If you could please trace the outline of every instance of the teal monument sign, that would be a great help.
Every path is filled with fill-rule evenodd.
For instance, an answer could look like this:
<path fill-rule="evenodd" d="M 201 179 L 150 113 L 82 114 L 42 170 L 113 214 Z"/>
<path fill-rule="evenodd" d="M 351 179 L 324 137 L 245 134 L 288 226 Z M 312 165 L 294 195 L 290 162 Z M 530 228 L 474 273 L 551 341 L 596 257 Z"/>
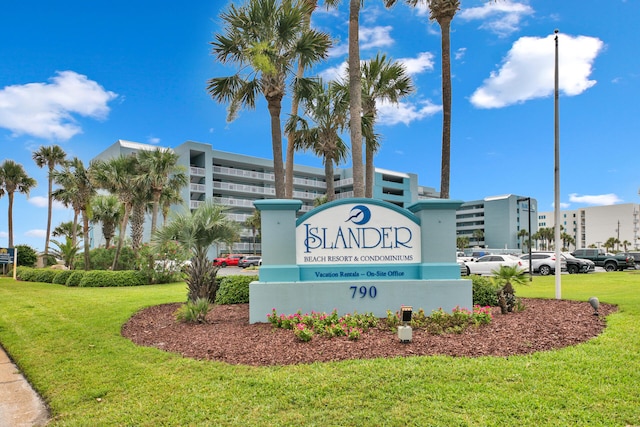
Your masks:
<path fill-rule="evenodd" d="M 299 200 L 257 200 L 254 205 L 261 211 L 262 263 L 258 280 L 250 284 L 250 323 L 265 322 L 273 308 L 283 314 L 337 311 L 341 314 L 371 312 L 378 317 L 386 317 L 387 310 L 397 311 L 404 304 L 429 313 L 439 308 L 449 311 L 457 306 L 472 308 L 472 289 L 470 280 L 460 278 L 460 268 L 456 261 L 455 213 L 462 201 L 434 199 L 420 201 L 404 209 L 389 203 L 372 199 L 344 199 L 325 204 L 298 218 L 297 213 L 302 204 Z"/>

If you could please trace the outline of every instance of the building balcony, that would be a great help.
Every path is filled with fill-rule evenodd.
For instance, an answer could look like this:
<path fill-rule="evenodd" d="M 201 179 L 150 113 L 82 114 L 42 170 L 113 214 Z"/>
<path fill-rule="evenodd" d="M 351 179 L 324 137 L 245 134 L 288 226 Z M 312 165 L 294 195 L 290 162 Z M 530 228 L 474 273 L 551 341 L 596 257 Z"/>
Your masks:
<path fill-rule="evenodd" d="M 206 191 L 206 186 L 203 184 L 197 184 L 191 183 L 190 186 L 190 191 L 194 193 L 205 193 Z"/>
<path fill-rule="evenodd" d="M 195 176 L 205 176 L 206 172 L 206 170 L 207 169 L 198 167 L 192 166 L 190 168 L 190 175 Z"/>
<path fill-rule="evenodd" d="M 239 178 L 246 178 L 262 182 L 273 182 L 275 181 L 273 173 L 268 173 L 246 170 L 226 167 L 220 166 L 213 166 L 213 171 L 214 175 L 230 177 Z"/>

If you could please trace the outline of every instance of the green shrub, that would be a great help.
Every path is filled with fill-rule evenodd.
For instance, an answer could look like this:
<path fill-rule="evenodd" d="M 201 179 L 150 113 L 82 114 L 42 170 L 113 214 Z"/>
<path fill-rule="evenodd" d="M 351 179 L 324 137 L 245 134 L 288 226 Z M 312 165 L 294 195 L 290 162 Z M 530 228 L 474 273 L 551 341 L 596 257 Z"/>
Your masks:
<path fill-rule="evenodd" d="M 72 272 L 72 273 L 69 277 L 66 283 L 66 286 L 71 287 L 78 287 L 85 273 L 85 271 L 81 270 L 77 270 Z"/>
<path fill-rule="evenodd" d="M 232 304 L 249 303 L 249 284 L 254 281 L 258 280 L 258 276 L 236 275 L 222 276 L 215 302 L 217 304 Z"/>
<path fill-rule="evenodd" d="M 16 276 L 18 280 L 25 281 L 32 281 L 32 277 L 34 276 L 35 272 L 36 269 L 31 267 L 22 266 L 18 266 L 16 269 Z"/>
<path fill-rule="evenodd" d="M 96 248 L 90 251 L 91 270 L 109 270 L 112 266 L 113 261 L 116 249 L 114 246 L 108 249 L 102 248 Z M 130 247 L 122 247 L 119 259 L 118 270 L 129 270 L 135 268 L 135 263 L 136 255 Z M 80 254 L 74 260 L 74 268 L 80 270 L 84 270 L 84 255 Z"/>
<path fill-rule="evenodd" d="M 123 271 L 114 271 L 94 270 L 85 273 L 77 286 L 84 287 L 111 287 L 134 286 L 147 285 L 146 277 L 142 272 L 129 270 Z"/>
<path fill-rule="evenodd" d="M 499 290 L 500 286 L 493 281 L 488 277 L 473 275 L 471 277 L 472 281 L 473 305 L 486 306 L 498 306 L 497 291 Z"/>
<path fill-rule="evenodd" d="M 35 282 L 48 283 L 52 283 L 53 279 L 57 272 L 57 270 L 53 270 L 48 268 L 39 268 L 41 269 L 36 269 L 32 278 L 30 281 Z"/>
<path fill-rule="evenodd" d="M 16 245 L 15 247 L 17 250 L 17 266 L 35 267 L 37 258 L 37 252 L 31 247 L 27 245 Z"/>
<path fill-rule="evenodd" d="M 54 284 L 66 285 L 68 278 L 75 272 L 71 270 L 61 270 L 56 273 L 52 281 L 53 285 Z"/>
<path fill-rule="evenodd" d="M 210 308 L 209 302 L 207 298 L 197 298 L 195 302 L 189 301 L 185 304 L 184 304 L 176 311 L 175 316 L 178 321 L 189 323 L 205 323 L 207 314 Z"/>

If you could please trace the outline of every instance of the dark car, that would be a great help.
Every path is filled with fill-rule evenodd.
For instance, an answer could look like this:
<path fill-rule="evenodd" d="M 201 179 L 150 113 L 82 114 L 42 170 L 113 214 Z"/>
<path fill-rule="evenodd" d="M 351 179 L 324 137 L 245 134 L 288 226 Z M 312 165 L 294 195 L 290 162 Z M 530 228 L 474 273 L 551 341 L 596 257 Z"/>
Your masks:
<path fill-rule="evenodd" d="M 244 268 L 254 266 L 259 266 L 262 264 L 262 260 L 261 256 L 243 256 L 238 262 L 238 267 Z"/>
<path fill-rule="evenodd" d="M 568 252 L 563 252 L 562 255 L 565 258 L 567 266 L 567 272 L 570 274 L 583 273 L 587 273 L 595 271 L 595 263 L 589 260 L 576 258 Z"/>
<path fill-rule="evenodd" d="M 640 252 L 628 252 L 628 255 L 634 258 L 635 264 L 635 269 L 640 270 Z"/>

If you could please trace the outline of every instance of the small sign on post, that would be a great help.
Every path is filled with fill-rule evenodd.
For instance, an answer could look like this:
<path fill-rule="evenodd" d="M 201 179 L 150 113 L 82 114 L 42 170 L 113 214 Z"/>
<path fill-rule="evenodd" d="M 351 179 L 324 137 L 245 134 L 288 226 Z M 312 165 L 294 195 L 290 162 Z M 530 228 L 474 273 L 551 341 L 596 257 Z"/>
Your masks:
<path fill-rule="evenodd" d="M 17 248 L 0 248 L 0 264 L 5 265 L 10 264 L 8 265 L 13 265 L 13 277 L 15 281 L 17 275 L 16 262 L 15 262 L 17 254 Z"/>

